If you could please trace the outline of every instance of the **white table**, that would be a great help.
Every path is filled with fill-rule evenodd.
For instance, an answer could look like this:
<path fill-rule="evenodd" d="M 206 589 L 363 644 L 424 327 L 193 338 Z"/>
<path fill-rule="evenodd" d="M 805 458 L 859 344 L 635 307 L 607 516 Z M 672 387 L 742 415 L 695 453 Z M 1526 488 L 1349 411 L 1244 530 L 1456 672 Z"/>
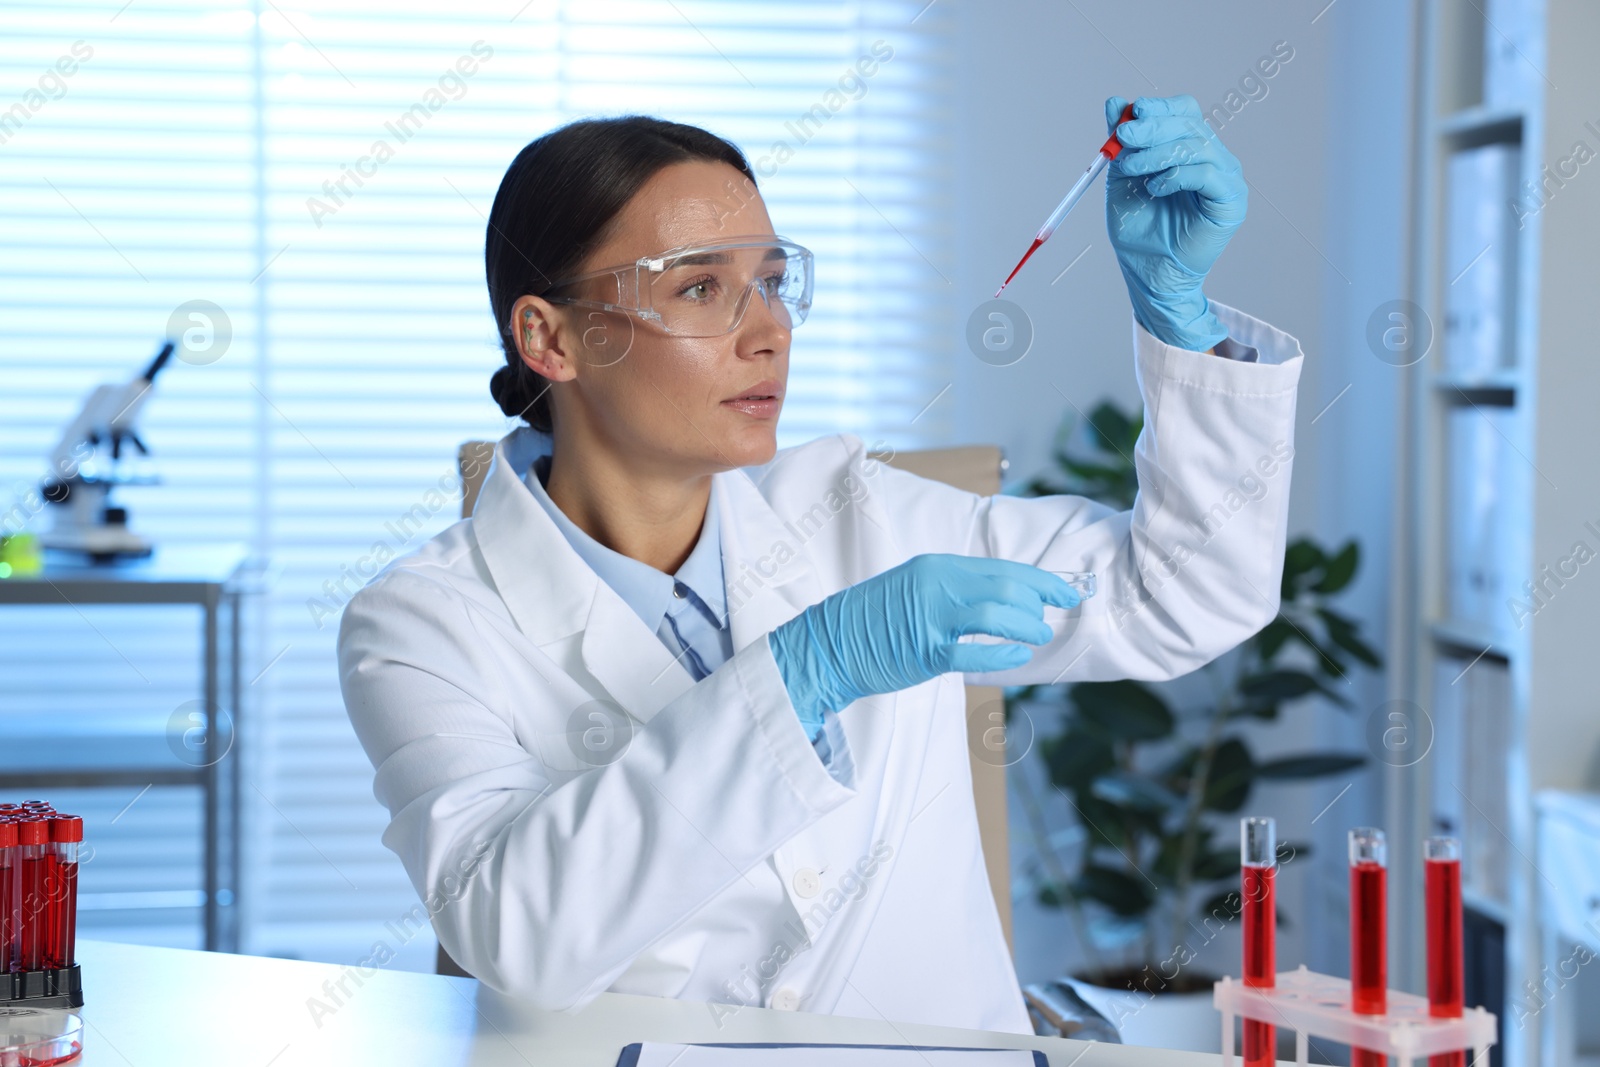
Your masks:
<path fill-rule="evenodd" d="M 86 993 L 83 1064 L 89 1067 L 269 1067 L 443 1064 L 483 1067 L 613 1067 L 622 1046 L 633 1041 L 758 1041 L 920 1044 L 1045 1050 L 1053 1067 L 1218 1067 L 1220 1056 L 746 1007 L 717 1027 L 705 1003 L 606 993 L 576 1015 L 540 1011 L 500 996 L 471 979 L 377 969 L 357 982 L 354 968 L 289 960 L 85 941 L 78 946 Z M 314 1020 L 309 1003 L 315 999 L 333 1007 L 332 1013 Z M 348 997 L 335 988 L 343 976 Z"/>

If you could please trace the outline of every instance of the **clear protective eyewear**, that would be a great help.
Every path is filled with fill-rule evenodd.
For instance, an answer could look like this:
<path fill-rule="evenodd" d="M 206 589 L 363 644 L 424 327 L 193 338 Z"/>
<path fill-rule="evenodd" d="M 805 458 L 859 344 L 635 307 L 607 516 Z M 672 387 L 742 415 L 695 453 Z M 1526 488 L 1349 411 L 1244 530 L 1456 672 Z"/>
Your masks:
<path fill-rule="evenodd" d="M 790 329 L 806 320 L 813 294 L 813 253 L 802 246 L 778 235 L 734 237 L 700 245 L 672 249 L 626 264 L 568 277 L 554 283 L 543 297 L 549 302 L 631 315 L 653 323 L 669 334 L 682 337 L 711 337 L 729 334 L 740 324 L 753 292 L 759 294 L 779 324 Z M 586 282 L 593 298 L 548 295 Z"/>

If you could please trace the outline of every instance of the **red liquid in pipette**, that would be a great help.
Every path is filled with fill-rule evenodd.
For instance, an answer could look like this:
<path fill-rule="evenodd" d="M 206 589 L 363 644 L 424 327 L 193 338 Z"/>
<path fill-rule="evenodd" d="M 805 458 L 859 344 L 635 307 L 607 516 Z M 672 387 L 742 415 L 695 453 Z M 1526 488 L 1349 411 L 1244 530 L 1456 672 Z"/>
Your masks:
<path fill-rule="evenodd" d="M 1248 987 L 1271 988 L 1275 985 L 1275 868 L 1244 865 L 1242 871 L 1243 919 L 1243 983 Z M 1246 1019 L 1243 1024 L 1243 1053 L 1246 1067 L 1272 1067 L 1275 1061 L 1276 1035 L 1274 1025 Z"/>
<path fill-rule="evenodd" d="M 1351 969 L 1352 1010 L 1360 1014 L 1386 1014 L 1386 867 L 1378 863 L 1366 862 L 1352 865 L 1350 869 L 1350 913 L 1352 956 Z M 1352 1048 L 1352 1067 L 1385 1067 L 1388 1058 L 1383 1053 Z"/>
<path fill-rule="evenodd" d="M 1013 270 L 1007 277 L 1000 288 L 1000 291 L 1004 289 L 1016 275 L 1031 256 L 1044 242 L 1036 237 L 1027 251 Z M 997 297 L 999 290 L 997 290 Z"/>
<path fill-rule="evenodd" d="M 1457 1019 L 1463 1015 L 1464 993 L 1462 913 L 1460 861 L 1427 859 L 1425 864 L 1426 934 L 1428 960 L 1427 979 L 1430 1016 Z M 1429 1056 L 1430 1067 L 1464 1067 L 1466 1058 L 1463 1050 Z"/>

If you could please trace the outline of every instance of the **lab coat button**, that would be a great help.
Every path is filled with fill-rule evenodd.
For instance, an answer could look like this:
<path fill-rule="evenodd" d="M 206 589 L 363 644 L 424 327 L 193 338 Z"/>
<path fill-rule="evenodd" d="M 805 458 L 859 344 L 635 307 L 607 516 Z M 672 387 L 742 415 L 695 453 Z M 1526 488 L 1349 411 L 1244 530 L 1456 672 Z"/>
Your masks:
<path fill-rule="evenodd" d="M 776 1010 L 791 1011 L 797 1010 L 800 998 L 798 993 L 791 988 L 786 987 L 777 991 L 773 996 L 771 1002 L 771 1007 Z"/>
<path fill-rule="evenodd" d="M 795 872 L 792 882 L 795 893 L 802 898 L 811 898 L 819 892 L 821 887 L 818 872 L 810 868 L 801 868 Z"/>

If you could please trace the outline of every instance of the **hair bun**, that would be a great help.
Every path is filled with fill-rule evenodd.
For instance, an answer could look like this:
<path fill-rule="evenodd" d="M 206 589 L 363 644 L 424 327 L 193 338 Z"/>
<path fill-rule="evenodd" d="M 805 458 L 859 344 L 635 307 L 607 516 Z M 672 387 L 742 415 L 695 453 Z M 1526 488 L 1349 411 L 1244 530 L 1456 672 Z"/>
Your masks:
<path fill-rule="evenodd" d="M 526 402 L 520 402 L 517 376 L 509 363 L 495 370 L 490 379 L 489 388 L 492 397 L 505 415 L 513 417 L 520 415 Z"/>

